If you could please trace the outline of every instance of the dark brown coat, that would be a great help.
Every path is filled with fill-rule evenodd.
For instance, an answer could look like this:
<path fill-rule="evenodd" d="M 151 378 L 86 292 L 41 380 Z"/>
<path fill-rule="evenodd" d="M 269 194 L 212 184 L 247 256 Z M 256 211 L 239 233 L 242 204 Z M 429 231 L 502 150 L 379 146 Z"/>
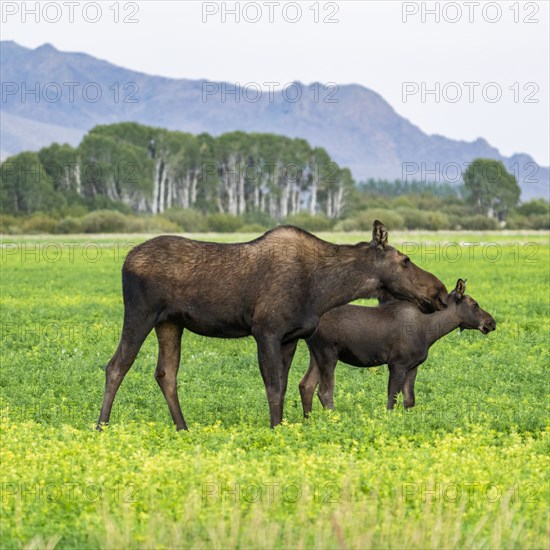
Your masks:
<path fill-rule="evenodd" d="M 449 296 L 448 308 L 427 315 L 412 304 L 394 300 L 376 307 L 346 305 L 333 309 L 321 317 L 318 330 L 307 341 L 310 353 L 310 367 L 299 386 L 305 417 L 311 410 L 314 391 L 320 380 L 318 395 L 323 406 L 333 409 L 334 405 L 334 371 L 338 361 L 357 367 L 372 367 L 388 364 L 389 368 L 388 403 L 386 408 L 393 409 L 397 394 L 403 391 L 405 408 L 413 407 L 415 403 L 414 386 L 418 366 L 426 360 L 431 346 L 443 336 L 456 329 L 478 329 L 484 334 L 496 329 L 496 323 L 492 316 L 481 308 L 473 298 L 465 295 L 465 282 L 459 279 L 455 288 Z"/>
<path fill-rule="evenodd" d="M 161 236 L 139 245 L 128 254 L 123 267 L 124 322 L 119 346 L 106 368 L 106 387 L 98 427 L 108 421 L 115 394 L 147 335 L 154 327 L 159 341 L 159 354 L 155 376 L 166 399 L 173 419 L 178 429 L 186 429 L 177 394 L 176 378 L 180 360 L 181 337 L 184 328 L 207 337 L 236 338 L 252 335 L 257 341 L 259 363 L 269 403 L 272 427 L 281 422 L 289 368 L 299 338 L 308 338 L 314 332 L 323 313 L 357 298 L 374 296 L 383 292 L 410 301 L 427 310 L 438 309 L 445 306 L 447 295 L 445 287 L 436 277 L 413 264 L 408 258 L 387 244 L 387 231 L 381 222 L 375 221 L 372 242 L 353 245 L 335 245 L 319 239 L 303 230 L 289 226 L 279 227 L 248 243 L 226 244 L 199 242 L 176 236 Z"/>

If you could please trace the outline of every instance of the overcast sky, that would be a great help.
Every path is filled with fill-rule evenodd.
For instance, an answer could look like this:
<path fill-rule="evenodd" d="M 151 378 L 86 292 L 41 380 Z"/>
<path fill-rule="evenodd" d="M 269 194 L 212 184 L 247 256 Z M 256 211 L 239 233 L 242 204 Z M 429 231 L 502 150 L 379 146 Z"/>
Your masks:
<path fill-rule="evenodd" d="M 202 2 L 198 1 L 88 2 L 67 6 L 64 0 L 41 2 L 39 14 L 23 13 L 34 9 L 37 2 L 11 2 L 2 0 L 2 38 L 33 48 L 48 41 L 60 50 L 84 52 L 122 66 L 147 73 L 177 78 L 221 80 L 239 84 L 274 82 L 328 82 L 361 84 L 381 94 L 395 110 L 426 132 L 469 141 L 483 136 L 505 155 L 527 152 L 540 164 L 549 165 L 549 2 L 404 2 L 394 1 L 284 2 Z M 230 11 L 239 5 L 239 23 Z M 438 89 L 439 93 L 422 96 L 422 91 Z"/>

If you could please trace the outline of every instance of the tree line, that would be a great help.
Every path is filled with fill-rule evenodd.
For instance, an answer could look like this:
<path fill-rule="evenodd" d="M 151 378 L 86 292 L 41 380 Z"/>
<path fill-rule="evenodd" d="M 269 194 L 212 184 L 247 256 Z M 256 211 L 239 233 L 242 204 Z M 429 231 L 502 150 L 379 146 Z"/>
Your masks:
<path fill-rule="evenodd" d="M 354 184 L 350 171 L 337 165 L 322 148 L 311 147 L 305 140 L 269 134 L 233 132 L 214 137 L 206 133 L 195 135 L 132 123 L 95 126 L 76 148 L 66 145 L 54 144 L 37 152 L 26 152 L 13 156 L 2 163 L 1 197 L 5 214 L 30 214 L 37 211 L 47 212 L 64 206 L 83 205 L 89 210 L 124 206 L 137 213 L 160 214 L 173 207 L 193 208 L 205 213 L 217 212 L 237 216 L 253 212 L 265 213 L 277 221 L 304 211 L 312 215 L 321 213 L 332 219 L 341 216 L 347 193 Z"/>
<path fill-rule="evenodd" d="M 542 199 L 520 204 L 520 189 L 514 176 L 508 172 L 502 162 L 491 159 L 474 159 L 463 174 L 463 183 L 459 185 L 437 184 L 432 182 L 371 180 L 355 184 L 349 170 L 339 167 L 322 148 L 313 148 L 304 140 L 268 134 L 233 132 L 216 137 L 205 134 L 195 135 L 132 123 L 95 126 L 76 147 L 54 144 L 37 152 L 24 152 L 6 159 L 0 167 L 0 233 L 157 232 L 247 231 L 259 232 L 281 223 L 291 223 L 312 231 L 332 230 L 357 231 L 370 230 L 373 218 L 383 219 L 393 229 L 467 229 L 478 230 L 503 228 L 544 229 L 550 227 L 548 202 Z"/>

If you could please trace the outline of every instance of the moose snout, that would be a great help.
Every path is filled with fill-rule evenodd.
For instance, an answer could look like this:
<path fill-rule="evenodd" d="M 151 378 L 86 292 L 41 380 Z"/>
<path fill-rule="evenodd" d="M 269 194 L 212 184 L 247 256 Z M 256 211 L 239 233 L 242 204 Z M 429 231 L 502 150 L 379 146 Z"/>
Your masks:
<path fill-rule="evenodd" d="M 483 334 L 486 334 L 492 331 L 496 330 L 496 321 L 491 316 L 490 318 L 485 320 L 482 325 L 481 329 L 480 329 Z"/>
<path fill-rule="evenodd" d="M 436 286 L 436 288 L 432 292 L 428 291 L 426 293 L 426 297 L 420 300 L 418 304 L 421 310 L 425 313 L 432 313 L 436 311 L 442 310 L 446 308 L 448 304 L 448 293 L 444 285 L 441 284 Z"/>
<path fill-rule="evenodd" d="M 447 290 L 443 287 L 439 292 L 437 296 L 437 301 L 440 307 L 440 309 L 443 309 L 447 307 L 448 303 L 448 294 Z"/>
<path fill-rule="evenodd" d="M 448 304 L 448 293 L 446 287 L 442 285 L 436 289 L 432 300 L 434 304 L 434 308 L 437 310 L 441 310 L 446 308 Z"/>

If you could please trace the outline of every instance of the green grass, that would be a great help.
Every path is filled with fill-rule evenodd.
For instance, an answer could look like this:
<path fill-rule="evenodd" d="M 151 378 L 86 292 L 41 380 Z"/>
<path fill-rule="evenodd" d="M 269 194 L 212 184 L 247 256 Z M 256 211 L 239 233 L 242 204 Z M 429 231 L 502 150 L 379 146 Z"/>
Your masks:
<path fill-rule="evenodd" d="M 454 332 L 435 344 L 416 382 L 417 406 L 410 411 L 385 412 L 387 368 L 355 369 L 341 364 L 336 371 L 335 412 L 324 411 L 316 401 L 311 419 L 303 420 L 297 386 L 308 365 L 307 347 L 301 342 L 291 371 L 283 425 L 270 431 L 268 409 L 252 339 L 215 340 L 184 333 L 179 384 L 180 399 L 190 432 L 175 433 L 164 399 L 153 378 L 157 347 L 151 334 L 117 395 L 109 427 L 101 435 L 93 430 L 103 394 L 104 366 L 116 347 L 122 319 L 120 271 L 127 244 L 141 242 L 146 236 L 44 237 L 5 238 L 2 249 L 1 460 L 1 539 L 3 548 L 233 548 L 546 548 L 549 544 L 548 518 L 550 461 L 548 455 L 549 233 L 391 233 L 389 242 L 409 251 L 414 261 L 436 274 L 451 288 L 459 277 L 468 279 L 468 292 L 498 321 L 497 331 L 486 336 L 476 332 Z M 321 235 L 338 243 L 370 239 L 367 234 Z M 248 240 L 248 235 L 203 235 L 196 238 L 223 240 Z"/>

